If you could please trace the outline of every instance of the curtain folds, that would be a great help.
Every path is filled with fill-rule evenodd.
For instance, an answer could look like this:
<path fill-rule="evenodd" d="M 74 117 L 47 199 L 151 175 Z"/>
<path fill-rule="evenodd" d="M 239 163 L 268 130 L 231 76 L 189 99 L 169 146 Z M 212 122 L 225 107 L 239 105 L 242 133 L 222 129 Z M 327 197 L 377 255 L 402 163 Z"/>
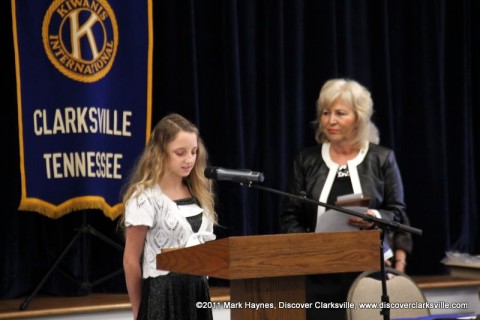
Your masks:
<path fill-rule="evenodd" d="M 266 187 L 284 191 L 294 154 L 302 148 L 314 144 L 315 103 L 322 83 L 332 77 L 353 77 L 371 90 L 374 103 L 374 120 L 380 131 L 381 144 L 395 149 L 405 188 L 407 207 L 412 226 L 423 230 L 423 236 L 414 236 L 414 246 L 408 272 L 414 274 L 439 274 L 448 272 L 440 262 L 447 250 L 456 249 L 474 254 L 480 254 L 480 235 L 478 185 L 480 174 L 476 167 L 480 157 L 480 129 L 476 123 L 480 118 L 480 21 L 480 3 L 474 0 L 378 1 L 357 0 L 301 1 L 244 0 L 178 1 L 154 1 L 153 122 L 170 112 L 178 112 L 197 123 L 210 155 L 211 165 L 235 169 L 247 169 L 264 172 Z M 1 42 L 9 45 L 4 75 L 10 82 L 3 110 L 9 167 L 5 173 L 8 185 L 13 187 L 6 197 L 0 233 L 3 245 L 0 249 L 0 298 L 20 296 L 32 290 L 72 238 L 82 221 L 82 211 L 54 221 L 35 214 L 17 211 L 19 197 L 18 140 L 8 123 L 17 123 L 13 47 L 12 37 L 4 31 Z M 218 182 L 218 211 L 222 227 L 217 228 L 218 237 L 278 233 L 281 196 L 229 182 Z M 82 258 L 84 245 L 77 243 L 61 266 L 81 278 L 86 262 L 92 279 L 121 267 L 121 252 L 107 246 L 96 245 L 94 237 L 87 241 L 87 261 Z M 66 295 L 85 294 L 91 291 L 125 291 L 122 274 L 89 290 L 80 290 L 56 272 L 45 284 L 43 291 Z M 97 211 L 88 211 L 88 221 L 117 242 L 123 243 L 115 222 L 107 221 Z M 3 30 L 12 30 L 9 2 L 4 1 L 0 10 Z"/>

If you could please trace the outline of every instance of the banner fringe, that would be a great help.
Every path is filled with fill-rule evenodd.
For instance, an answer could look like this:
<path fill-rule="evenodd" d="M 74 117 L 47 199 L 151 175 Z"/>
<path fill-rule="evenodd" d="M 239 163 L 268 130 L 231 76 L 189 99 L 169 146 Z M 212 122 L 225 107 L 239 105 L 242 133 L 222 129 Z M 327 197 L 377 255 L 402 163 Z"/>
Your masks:
<path fill-rule="evenodd" d="M 58 219 L 71 212 L 85 210 L 93 210 L 97 209 L 102 211 L 104 215 L 112 220 L 112 221 L 116 219 L 123 213 L 124 209 L 123 203 L 120 203 L 112 207 L 102 200 L 95 200 L 87 201 L 79 199 L 73 199 L 57 206 L 38 199 L 22 199 L 18 208 L 19 211 L 29 211 L 41 214 L 52 219 Z"/>

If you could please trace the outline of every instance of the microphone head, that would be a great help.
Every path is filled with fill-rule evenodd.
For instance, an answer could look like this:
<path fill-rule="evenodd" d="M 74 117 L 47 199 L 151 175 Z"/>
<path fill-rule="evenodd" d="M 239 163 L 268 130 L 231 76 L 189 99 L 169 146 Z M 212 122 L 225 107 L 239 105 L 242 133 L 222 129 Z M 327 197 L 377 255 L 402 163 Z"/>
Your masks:
<path fill-rule="evenodd" d="M 207 166 L 204 171 L 204 176 L 209 179 L 217 179 L 217 169 L 218 167 L 211 166 Z"/>
<path fill-rule="evenodd" d="M 263 173 L 259 172 L 254 172 L 250 170 L 243 169 L 237 170 L 229 169 L 218 167 L 206 167 L 204 172 L 205 177 L 209 179 L 213 179 L 221 181 L 229 181 L 243 183 L 259 182 L 263 182 L 264 178 Z"/>

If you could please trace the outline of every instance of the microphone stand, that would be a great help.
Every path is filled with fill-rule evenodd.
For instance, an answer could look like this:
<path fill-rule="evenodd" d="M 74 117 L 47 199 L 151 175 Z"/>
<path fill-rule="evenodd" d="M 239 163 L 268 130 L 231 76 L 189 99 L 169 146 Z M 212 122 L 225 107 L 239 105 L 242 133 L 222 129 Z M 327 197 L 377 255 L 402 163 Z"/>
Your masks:
<path fill-rule="evenodd" d="M 382 294 L 381 298 L 382 304 L 382 311 L 379 313 L 383 315 L 383 320 L 390 320 L 390 308 L 386 307 L 389 305 L 389 297 L 387 291 L 386 279 L 387 279 L 384 257 L 384 247 L 385 233 L 389 230 L 395 231 L 399 230 L 410 233 L 420 235 L 422 234 L 422 230 L 406 225 L 397 222 L 389 221 L 369 215 L 359 212 L 307 198 L 306 195 L 299 196 L 255 184 L 251 181 L 243 179 L 234 180 L 242 186 L 252 187 L 291 198 L 297 199 L 302 201 L 320 206 L 354 216 L 359 217 L 368 222 L 372 222 L 376 227 L 381 229 L 380 236 L 380 267 L 382 290 Z"/>

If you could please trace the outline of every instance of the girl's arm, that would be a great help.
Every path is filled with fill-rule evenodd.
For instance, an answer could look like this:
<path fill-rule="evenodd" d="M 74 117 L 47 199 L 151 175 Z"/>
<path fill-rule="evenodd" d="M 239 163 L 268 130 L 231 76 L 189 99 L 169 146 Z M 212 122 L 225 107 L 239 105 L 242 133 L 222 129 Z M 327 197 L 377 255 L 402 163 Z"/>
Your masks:
<path fill-rule="evenodd" d="M 148 230 L 148 226 L 128 226 L 126 233 L 126 242 L 124 251 L 123 262 L 127 289 L 133 312 L 133 320 L 137 319 L 137 317 L 141 299 L 141 289 L 142 278 L 141 259 L 144 247 L 145 238 Z"/>

